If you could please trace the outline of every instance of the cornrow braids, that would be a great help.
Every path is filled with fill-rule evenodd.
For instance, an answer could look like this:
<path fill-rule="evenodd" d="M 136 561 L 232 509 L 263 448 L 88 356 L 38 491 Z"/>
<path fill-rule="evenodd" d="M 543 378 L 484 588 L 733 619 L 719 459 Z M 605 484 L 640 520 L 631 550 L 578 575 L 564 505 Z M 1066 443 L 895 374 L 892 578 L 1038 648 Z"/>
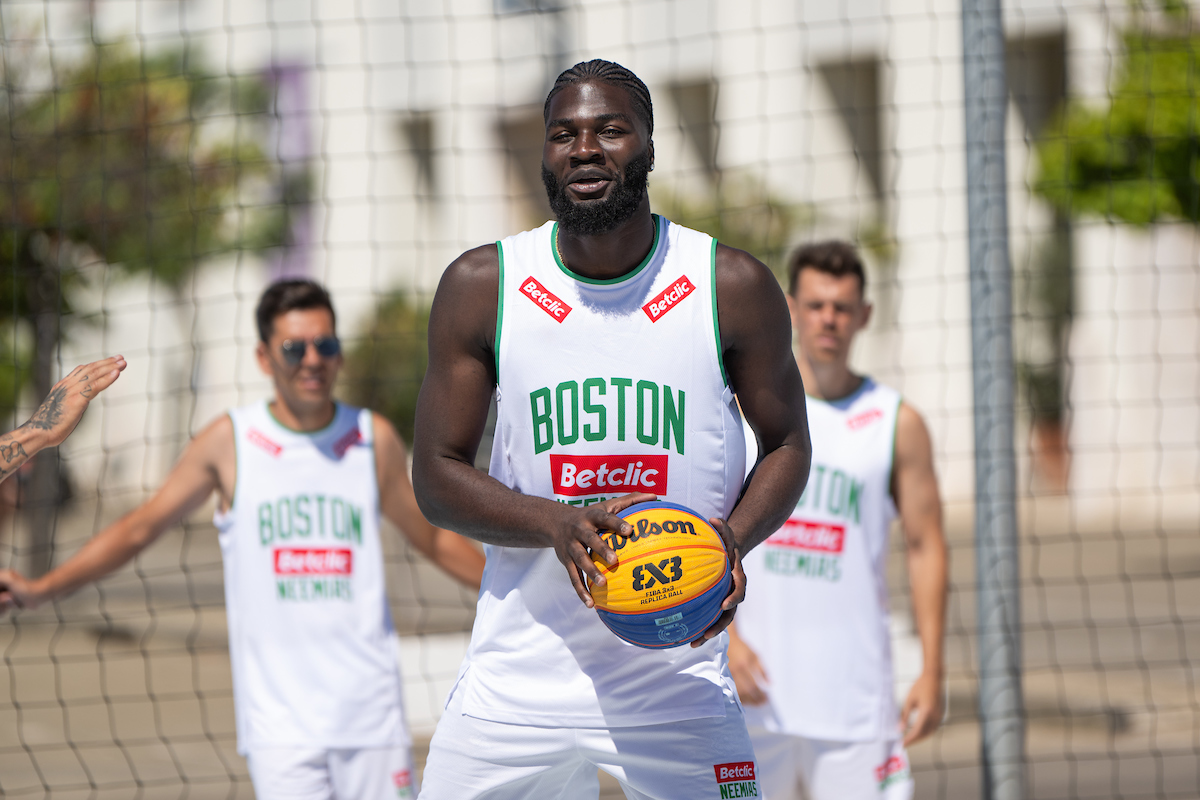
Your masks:
<path fill-rule="evenodd" d="M 552 99 L 566 86 L 591 81 L 601 81 L 625 89 L 633 103 L 635 114 L 647 127 L 648 135 L 653 136 L 653 110 L 651 98 L 648 88 L 633 72 L 618 64 L 600 58 L 576 64 L 559 75 L 546 98 L 544 106 L 544 121 L 549 122 L 549 110 Z"/>

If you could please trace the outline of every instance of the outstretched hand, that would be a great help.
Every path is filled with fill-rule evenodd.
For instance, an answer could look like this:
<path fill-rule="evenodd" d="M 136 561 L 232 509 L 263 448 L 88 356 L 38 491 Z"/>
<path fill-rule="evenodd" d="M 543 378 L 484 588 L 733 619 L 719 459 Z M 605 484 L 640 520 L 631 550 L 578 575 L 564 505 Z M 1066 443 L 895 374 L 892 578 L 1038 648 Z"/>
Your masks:
<path fill-rule="evenodd" d="M 55 446 L 64 441 L 77 425 L 91 400 L 114 382 L 127 365 L 123 357 L 119 355 L 77 367 L 55 385 L 33 415 L 22 427 L 44 431 L 45 446 Z"/>
<path fill-rule="evenodd" d="M 557 556 L 566 568 L 572 584 L 581 600 L 589 608 L 594 608 L 595 603 L 587 587 L 588 580 L 595 585 L 603 585 L 607 582 L 601 570 L 593 561 L 593 554 L 597 554 L 606 564 L 613 565 L 618 561 L 617 553 L 602 539 L 601 532 L 613 533 L 624 538 L 633 533 L 633 527 L 618 514 L 632 505 L 656 499 L 656 495 L 643 493 L 632 493 L 584 508 L 570 525 L 555 532 L 553 544 Z"/>
<path fill-rule="evenodd" d="M 12 609 L 34 608 L 39 604 L 40 600 L 33 588 L 32 582 L 13 570 L 0 570 L 0 617 Z"/>

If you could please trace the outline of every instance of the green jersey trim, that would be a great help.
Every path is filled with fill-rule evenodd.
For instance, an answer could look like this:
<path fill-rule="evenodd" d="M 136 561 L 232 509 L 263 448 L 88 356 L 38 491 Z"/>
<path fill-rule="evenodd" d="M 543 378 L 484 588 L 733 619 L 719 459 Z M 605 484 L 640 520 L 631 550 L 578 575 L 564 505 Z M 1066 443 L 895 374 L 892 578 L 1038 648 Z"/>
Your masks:
<path fill-rule="evenodd" d="M 712 308 L 713 329 L 715 340 L 717 360 L 724 386 L 729 387 L 729 382 L 724 362 L 721 342 L 716 285 L 716 256 L 717 240 L 713 237 L 710 254 L 710 288 Z"/>
<path fill-rule="evenodd" d="M 502 242 L 496 241 L 499 260 L 499 285 L 498 290 L 496 324 L 494 344 L 495 376 L 497 385 L 500 379 L 499 373 L 500 363 L 500 345 L 503 321 L 504 303 L 504 254 Z"/>
<path fill-rule="evenodd" d="M 602 286 L 615 285 L 633 279 L 645 269 L 659 249 L 665 225 L 661 223 L 659 215 L 652 215 L 655 227 L 654 242 L 649 252 L 640 264 L 632 271 L 616 278 L 608 279 L 593 279 L 579 274 L 569 269 L 563 262 L 558 253 L 558 248 L 556 244 L 558 235 L 558 222 L 554 223 L 551 231 L 550 244 L 550 250 L 556 264 L 565 275 L 574 280 L 591 285 Z"/>
<path fill-rule="evenodd" d="M 899 417 L 900 410 L 904 402 L 903 396 L 900 396 L 897 401 L 892 434 L 891 459 L 889 466 L 888 485 L 887 483 L 889 493 L 892 494 L 892 498 L 898 513 L 899 507 L 898 499 L 893 492 L 893 480 L 895 475 L 896 451 L 898 435 Z"/>
<path fill-rule="evenodd" d="M 237 486 L 242 474 L 240 459 L 240 452 L 237 444 L 238 440 L 238 427 L 231 413 L 227 411 L 225 415 L 229 418 L 233 433 L 233 440 L 235 455 L 235 478 L 233 488 L 231 492 L 230 503 L 229 507 L 226 513 L 232 514 L 235 508 L 237 497 Z"/>
<path fill-rule="evenodd" d="M 314 437 L 319 436 L 329 431 L 335 424 L 338 418 L 341 408 L 341 403 L 337 401 L 333 401 L 334 405 L 334 413 L 329 423 L 321 428 L 313 431 L 306 431 L 294 429 L 281 422 L 274 414 L 271 408 L 271 401 L 265 401 L 268 418 L 281 429 L 289 433 L 304 436 Z"/>

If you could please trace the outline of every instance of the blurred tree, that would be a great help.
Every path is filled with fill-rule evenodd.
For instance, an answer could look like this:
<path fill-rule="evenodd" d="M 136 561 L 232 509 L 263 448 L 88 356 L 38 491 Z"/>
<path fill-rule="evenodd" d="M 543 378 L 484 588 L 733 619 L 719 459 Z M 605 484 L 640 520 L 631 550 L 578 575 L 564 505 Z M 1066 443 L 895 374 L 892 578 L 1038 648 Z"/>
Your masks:
<path fill-rule="evenodd" d="M 1200 85 L 1200 37 L 1192 31 L 1187 6 L 1175 0 L 1165 0 L 1161 14 L 1139 13 L 1123 37 L 1124 51 L 1113 72 L 1106 109 L 1078 100 L 1068 101 L 1048 127 L 1037 146 L 1039 169 L 1034 189 L 1059 210 L 1073 216 L 1091 214 L 1142 226 L 1173 217 L 1200 224 L 1200 107 L 1196 104 Z"/>
<path fill-rule="evenodd" d="M 128 274 L 147 274 L 181 294 L 193 271 L 203 260 L 236 249 L 259 249 L 283 243 L 287 229 L 286 205 L 279 196 L 275 165 L 265 157 L 262 145 L 269 121 L 270 90 L 261 79 L 210 74 L 200 67 L 193 48 L 144 53 L 122 44 L 90 43 L 74 60 L 45 62 L 4 36 L 5 56 L 0 62 L 0 254 L 8 264 L 0 283 L 0 315 L 11 315 L 31 331 L 31 372 L 34 395 L 42 397 L 49 391 L 64 320 L 70 320 L 70 295 L 87 263 L 112 266 Z M 57 454 L 51 451 L 36 458 L 29 490 L 35 552 L 30 569 L 34 574 L 48 567 L 54 511 L 59 498 Z M 0 407 L 16 407 L 17 375 L 29 354 L 19 350 L 0 383 Z"/>
<path fill-rule="evenodd" d="M 368 326 L 356 344 L 348 350 L 342 382 L 348 402 L 377 411 L 389 419 L 406 442 L 412 444 L 416 403 L 427 364 L 427 333 L 429 310 L 415 303 L 403 292 L 394 292 L 381 299 Z"/>
<path fill-rule="evenodd" d="M 772 194 L 761 181 L 750 177 L 724 177 L 713 191 L 702 193 L 678 193 L 652 188 L 652 205 L 656 212 L 681 225 L 705 232 L 725 245 L 747 251 L 765 263 L 779 279 L 783 278 L 789 249 L 792 245 L 795 231 L 814 217 L 809 206 L 784 201 Z"/>

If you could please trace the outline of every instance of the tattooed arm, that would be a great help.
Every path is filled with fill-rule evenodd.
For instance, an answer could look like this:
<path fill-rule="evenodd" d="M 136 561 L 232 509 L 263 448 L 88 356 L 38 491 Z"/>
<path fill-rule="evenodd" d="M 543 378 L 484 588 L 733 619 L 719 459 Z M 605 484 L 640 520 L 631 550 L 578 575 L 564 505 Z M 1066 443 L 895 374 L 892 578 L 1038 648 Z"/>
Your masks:
<path fill-rule="evenodd" d="M 30 419 L 15 430 L 0 437 L 0 481 L 4 480 L 41 449 L 59 445 L 74 429 L 92 399 L 115 381 L 127 364 L 121 355 L 77 367 L 57 383 Z"/>

